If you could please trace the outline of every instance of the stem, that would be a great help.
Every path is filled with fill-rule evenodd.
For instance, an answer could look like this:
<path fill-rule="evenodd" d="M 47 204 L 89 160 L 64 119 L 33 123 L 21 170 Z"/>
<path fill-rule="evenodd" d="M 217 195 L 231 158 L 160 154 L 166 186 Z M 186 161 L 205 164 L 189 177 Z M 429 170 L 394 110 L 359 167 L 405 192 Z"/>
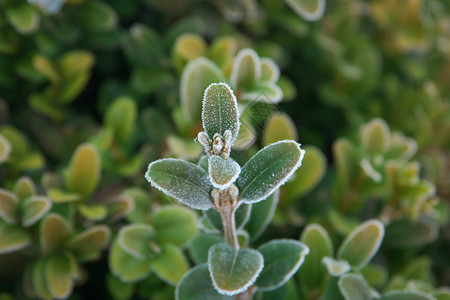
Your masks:
<path fill-rule="evenodd" d="M 221 215 L 224 233 L 225 238 L 226 242 L 234 248 L 239 250 L 239 245 L 237 236 L 237 232 L 235 222 L 235 218 L 236 204 L 232 202 L 229 195 L 227 191 L 220 191 L 220 206 L 217 210 Z"/>

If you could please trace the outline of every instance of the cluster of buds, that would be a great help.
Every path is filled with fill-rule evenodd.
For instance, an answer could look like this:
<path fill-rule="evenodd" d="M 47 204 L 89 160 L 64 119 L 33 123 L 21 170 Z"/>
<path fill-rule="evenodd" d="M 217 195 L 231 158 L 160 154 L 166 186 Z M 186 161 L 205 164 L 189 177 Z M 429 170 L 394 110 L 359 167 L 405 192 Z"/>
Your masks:
<path fill-rule="evenodd" d="M 214 134 L 212 141 L 209 137 L 206 132 L 199 132 L 196 140 L 203 146 L 208 156 L 215 155 L 219 156 L 225 159 L 229 157 L 231 149 L 232 141 L 232 134 L 230 130 L 226 130 L 223 136 L 218 133 Z"/>
<path fill-rule="evenodd" d="M 222 206 L 223 207 L 230 207 L 234 208 L 234 209 L 238 207 L 239 199 L 239 189 L 235 186 L 237 185 L 232 184 L 227 190 L 223 190 L 213 189 L 211 193 L 211 198 L 214 206 L 216 210 L 220 211 Z"/>

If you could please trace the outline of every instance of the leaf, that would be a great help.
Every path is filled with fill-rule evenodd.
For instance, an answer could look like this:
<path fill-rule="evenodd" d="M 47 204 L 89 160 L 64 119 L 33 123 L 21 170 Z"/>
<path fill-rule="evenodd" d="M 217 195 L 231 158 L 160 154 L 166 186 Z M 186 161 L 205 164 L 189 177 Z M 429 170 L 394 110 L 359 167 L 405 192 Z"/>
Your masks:
<path fill-rule="evenodd" d="M 336 184 L 341 191 L 346 191 L 348 188 L 352 179 L 354 178 L 357 168 L 355 162 L 354 163 L 355 151 L 353 145 L 347 139 L 341 138 L 334 142 L 332 146 L 333 158 L 336 163 L 336 167 L 337 177 Z"/>
<path fill-rule="evenodd" d="M 254 50 L 249 48 L 246 48 L 239 51 L 236 56 L 233 65 L 232 71 L 230 77 L 231 86 L 236 89 L 243 87 L 248 87 L 261 78 L 261 63 L 260 59 L 258 55 Z"/>
<path fill-rule="evenodd" d="M 27 198 L 36 194 L 37 192 L 36 187 L 34 183 L 30 178 L 26 176 L 21 176 L 17 181 L 14 186 L 14 190 L 13 190 L 17 197 L 21 200 L 23 200 Z"/>
<path fill-rule="evenodd" d="M 149 217 L 149 213 L 152 205 L 152 201 L 150 197 L 148 191 L 144 190 L 145 189 L 134 187 L 124 189 L 123 194 L 130 197 L 134 200 L 135 206 L 134 210 L 126 215 L 126 219 L 133 223 L 139 223 L 146 222 Z"/>
<path fill-rule="evenodd" d="M 261 58 L 261 80 L 266 81 L 273 82 L 277 82 L 280 76 L 280 71 L 278 66 L 271 58 L 263 57 L 265 58 Z M 294 139 L 296 138 L 290 137 L 286 137 L 289 139 Z"/>
<path fill-rule="evenodd" d="M 208 254 L 208 265 L 213 284 L 217 291 L 222 294 L 232 296 L 247 290 L 248 287 L 252 285 L 260 273 L 263 267 L 263 257 L 258 251 L 251 249 L 236 249 L 222 242 L 211 247 Z"/>
<path fill-rule="evenodd" d="M 117 242 L 122 248 L 126 252 L 136 258 L 142 260 L 149 256 L 150 252 L 149 243 L 154 239 L 155 235 L 155 231 L 150 225 L 144 224 L 130 224 L 121 228 L 118 235 Z"/>
<path fill-rule="evenodd" d="M 71 278 L 71 269 L 69 260 L 63 256 L 56 256 L 48 259 L 45 266 L 44 274 L 45 278 L 49 291 L 52 295 L 54 297 L 59 299 L 63 298 L 67 298 L 71 293 L 73 288 L 73 282 Z"/>
<path fill-rule="evenodd" d="M 197 235 L 192 238 L 190 242 L 189 249 L 190 255 L 196 264 L 206 263 L 208 259 L 208 252 L 211 246 L 220 243 L 224 242 L 223 236 L 215 234 L 207 233 L 203 233 Z"/>
<path fill-rule="evenodd" d="M 73 193 L 62 190 L 55 188 L 50 188 L 48 192 L 48 195 L 53 202 L 56 203 L 63 203 L 80 201 L 82 197 L 81 195 L 77 193 Z"/>
<path fill-rule="evenodd" d="M 32 196 L 24 201 L 22 208 L 22 216 L 21 220 L 24 227 L 28 227 L 34 224 L 44 216 L 50 209 L 52 205 L 51 201 L 49 198 L 42 196 Z"/>
<path fill-rule="evenodd" d="M 18 210 L 19 200 L 15 194 L 11 192 L 4 189 L 0 189 L 0 216 L 2 220 L 9 224 L 13 224 L 17 223 L 17 214 Z"/>
<path fill-rule="evenodd" d="M 259 247 L 258 250 L 262 255 L 264 259 L 264 267 L 255 283 L 261 291 L 273 290 L 285 284 L 297 271 L 303 263 L 306 255 L 310 252 L 309 248 L 302 243 L 294 240 L 282 239 L 277 240 L 272 240 Z"/>
<path fill-rule="evenodd" d="M 52 299 L 53 297 L 49 290 L 49 289 L 46 283 L 45 274 L 46 260 L 44 259 L 39 259 L 33 266 L 31 272 L 31 276 L 32 284 L 34 292 L 36 292 L 37 296 L 38 296 L 44 299 Z"/>
<path fill-rule="evenodd" d="M 279 201 L 279 190 L 277 189 L 263 201 L 258 202 L 251 205 L 251 211 L 249 219 L 245 225 L 245 229 L 249 234 L 252 241 L 255 241 L 265 230 L 270 223 L 272 219 Z"/>
<path fill-rule="evenodd" d="M 292 277 L 287 283 L 278 288 L 274 290 L 268 291 L 258 291 L 254 297 L 253 299 L 256 300 L 273 300 L 271 299 L 296 300 L 301 299 L 299 295 L 298 289 Z"/>
<path fill-rule="evenodd" d="M 239 189 L 240 197 L 245 203 L 254 203 L 264 199 L 282 185 L 295 171 L 301 164 L 305 151 L 301 149 L 299 144 L 293 141 L 286 140 L 272 144 L 262 149 L 247 162 L 241 169 L 241 174 L 236 183 Z"/>
<path fill-rule="evenodd" d="M 326 0 L 284 0 L 297 14 L 303 18 L 308 21 L 316 21 L 322 18 L 324 13 L 326 4 Z"/>
<path fill-rule="evenodd" d="M 383 120 L 378 118 L 376 118 L 363 125 L 360 129 L 360 136 L 362 143 L 363 148 L 369 153 L 373 154 L 378 153 L 384 153 L 388 150 L 390 146 L 390 142 L 391 138 L 390 131 L 388 124 Z"/>
<path fill-rule="evenodd" d="M 59 59 L 58 64 L 64 78 L 67 79 L 79 77 L 81 75 L 87 73 L 94 66 L 95 62 L 95 56 L 91 52 L 84 50 L 71 50 L 67 52 Z M 62 103 L 67 103 L 66 101 Z"/>
<path fill-rule="evenodd" d="M 108 211 L 105 205 L 103 204 L 89 205 L 85 205 L 81 204 L 77 206 L 78 212 L 85 218 L 92 221 L 100 221 L 107 217 Z"/>
<path fill-rule="evenodd" d="M 108 291 L 111 295 L 114 300 L 127 300 L 131 299 L 135 291 L 135 286 L 134 284 L 130 284 L 124 283 L 119 279 L 115 276 L 110 273 L 109 272 L 106 276 L 106 285 L 108 289 Z"/>
<path fill-rule="evenodd" d="M 373 286 L 379 288 L 379 287 L 383 287 L 387 280 L 388 276 L 386 269 L 379 265 L 375 264 L 369 264 L 367 265 L 361 269 L 361 273 L 366 281 L 370 286 Z"/>
<path fill-rule="evenodd" d="M 236 180 L 240 173 L 241 169 L 238 163 L 230 158 L 226 159 L 215 155 L 209 157 L 208 165 L 209 177 L 212 185 L 216 188 L 220 190 L 226 190 Z"/>
<path fill-rule="evenodd" d="M 428 294 L 421 292 L 416 291 L 412 292 L 413 291 L 391 291 L 381 296 L 380 300 L 432 300 L 436 299 L 432 296 Z"/>
<path fill-rule="evenodd" d="M 380 221 L 373 219 L 365 222 L 360 225 L 348 235 L 341 245 L 337 253 L 337 257 L 348 261 L 351 266 L 362 267 L 366 265 L 372 258 L 375 255 L 379 248 L 383 239 L 385 230 L 383 225 Z"/>
<path fill-rule="evenodd" d="M 35 8 L 27 3 L 22 3 L 15 6 L 9 7 L 6 11 L 6 17 L 9 22 L 14 28 L 15 30 L 24 35 L 29 34 L 37 30 L 40 22 L 40 18 L 38 13 Z"/>
<path fill-rule="evenodd" d="M 203 99 L 202 120 L 203 127 L 211 140 L 213 140 L 215 134 L 217 133 L 224 137 L 225 130 L 230 130 L 232 137 L 231 142 L 233 143 L 238 136 L 240 123 L 239 122 L 239 113 L 236 98 L 232 89 L 225 83 L 213 83 L 208 86 L 204 93 Z"/>
<path fill-rule="evenodd" d="M 0 136 L 0 163 L 2 163 L 8 160 L 12 149 L 11 150 L 11 146 L 9 142 L 6 138 L 1 135 Z"/>
<path fill-rule="evenodd" d="M 394 248 L 402 248 L 419 247 L 430 243 L 436 240 L 439 235 L 439 226 L 434 221 L 425 218 L 421 218 L 416 222 L 405 219 L 394 221 L 387 226 L 385 241 L 386 246 Z"/>
<path fill-rule="evenodd" d="M 280 112 L 276 112 L 271 114 L 265 125 L 262 138 L 264 147 L 281 140 L 291 139 L 292 140 L 297 140 L 298 136 L 296 127 L 292 119 L 286 113 Z"/>
<path fill-rule="evenodd" d="M 67 246 L 71 251 L 75 255 L 79 261 L 84 261 L 88 260 L 98 254 L 106 245 L 109 241 L 111 232 L 108 226 L 104 225 L 97 225 L 92 227 L 77 234 L 69 240 Z"/>
<path fill-rule="evenodd" d="M 211 84 L 217 82 L 225 82 L 225 77 L 219 67 L 209 60 L 202 57 L 189 62 L 185 67 L 181 76 L 180 87 L 180 98 L 183 111 L 185 117 L 188 121 L 193 122 L 199 119 L 201 115 L 202 106 L 201 101 L 202 101 L 205 89 Z"/>
<path fill-rule="evenodd" d="M 244 101 L 252 101 L 266 103 L 275 104 L 280 102 L 283 98 L 283 92 L 279 86 L 273 82 L 258 81 L 260 82 L 257 82 L 240 94 L 239 100 Z"/>
<path fill-rule="evenodd" d="M 87 197 L 95 190 L 100 180 L 101 170 L 101 161 L 99 153 L 97 149 L 94 145 L 85 142 L 77 147 L 73 155 L 68 169 L 65 174 L 65 178 L 67 186 L 71 192 L 75 192 Z"/>
<path fill-rule="evenodd" d="M 443 288 L 439 288 L 435 291 L 434 296 L 436 299 L 437 300 L 449 300 L 450 298 L 450 288 L 446 287 L 441 287 Z"/>
<path fill-rule="evenodd" d="M 117 14 L 111 6 L 105 2 L 101 1 L 89 1 L 84 3 L 78 10 L 79 21 L 80 25 L 82 25 L 92 30 L 97 31 L 106 31 L 114 29 L 116 27 L 119 20 Z"/>
<path fill-rule="evenodd" d="M 194 209 L 206 210 L 212 207 L 212 204 L 210 198 L 210 192 L 212 189 L 207 173 L 201 168 L 191 163 L 177 159 L 160 159 L 149 164 L 148 170 L 145 175 L 147 180 L 156 188 L 168 195 L 176 199 L 182 203 Z"/>
<path fill-rule="evenodd" d="M 209 164 L 208 166 L 209 162 L 209 157 L 207 155 L 203 155 L 199 160 L 197 164 L 200 167 L 207 172 L 208 172 Z"/>
<path fill-rule="evenodd" d="M 197 214 L 190 209 L 184 207 L 174 206 L 164 206 L 159 209 L 153 214 L 152 223 L 155 228 L 156 234 L 156 240 L 162 245 L 171 243 L 178 246 L 182 246 L 191 238 L 196 235 L 198 231 L 197 226 Z"/>
<path fill-rule="evenodd" d="M 131 282 L 135 282 L 145 277 L 150 273 L 151 269 L 151 260 L 142 260 L 138 259 L 124 251 L 121 247 L 117 241 L 112 244 L 109 256 L 109 265 L 111 272 L 115 275 L 120 278 L 121 281 L 127 283 Z"/>
<path fill-rule="evenodd" d="M 373 299 L 370 292 L 370 287 L 361 275 L 348 273 L 350 274 L 345 274 L 340 277 L 338 282 L 339 290 L 346 300 L 352 300 L 356 299 L 365 300 L 371 300 Z"/>
<path fill-rule="evenodd" d="M 162 247 L 162 252 L 157 255 L 152 262 L 151 266 L 156 275 L 160 278 L 166 282 L 170 284 L 175 285 L 179 282 L 185 273 L 189 270 L 189 266 L 187 260 L 184 255 L 182 251 L 177 247 L 171 244 L 167 244 Z"/>
<path fill-rule="evenodd" d="M 59 214 L 51 213 L 45 217 L 41 224 L 40 230 L 41 246 L 42 251 L 46 254 L 50 254 L 60 248 L 66 243 L 70 236 L 72 230 L 66 220 L 63 219 Z"/>
<path fill-rule="evenodd" d="M 136 121 L 137 113 L 137 107 L 135 102 L 132 98 L 123 96 L 116 99 L 111 105 L 108 109 L 105 116 L 105 126 L 111 129 L 114 133 L 114 140 L 120 144 L 124 143 L 129 140 L 131 136 L 134 131 Z"/>
<path fill-rule="evenodd" d="M 351 270 L 351 267 L 349 263 L 345 260 L 337 260 L 331 257 L 322 257 L 322 262 L 325 266 L 329 274 L 336 277 L 345 274 Z"/>
<path fill-rule="evenodd" d="M 14 225 L 0 224 L 0 254 L 10 253 L 16 251 L 20 250 L 26 247 L 32 243 L 31 239 L 24 229 Z"/>
<path fill-rule="evenodd" d="M 309 224 L 303 231 L 299 240 L 309 247 L 310 251 L 308 257 L 303 264 L 301 269 L 299 271 L 302 283 L 311 288 L 319 287 L 323 282 L 325 274 L 322 264 L 322 258 L 329 256 L 333 256 L 333 246 L 327 231 L 319 224 Z"/>
<path fill-rule="evenodd" d="M 210 276 L 207 263 L 199 265 L 193 268 L 186 273 L 180 281 L 177 286 L 175 292 L 175 300 L 196 300 L 200 299 L 207 300 L 233 300 L 234 297 L 221 294 L 218 293 L 213 286 Z"/>
<path fill-rule="evenodd" d="M 301 171 L 294 173 L 294 178 L 286 183 L 285 189 L 288 195 L 293 199 L 297 199 L 299 196 L 309 192 L 319 184 L 323 177 L 326 171 L 327 164 L 326 157 L 322 151 L 318 147 L 308 145 L 304 146 L 305 154 L 302 164 Z"/>
<path fill-rule="evenodd" d="M 176 68 L 181 71 L 187 62 L 205 56 L 207 46 L 205 42 L 201 36 L 194 34 L 188 33 L 184 33 L 177 37 L 173 47 L 173 58 Z"/>

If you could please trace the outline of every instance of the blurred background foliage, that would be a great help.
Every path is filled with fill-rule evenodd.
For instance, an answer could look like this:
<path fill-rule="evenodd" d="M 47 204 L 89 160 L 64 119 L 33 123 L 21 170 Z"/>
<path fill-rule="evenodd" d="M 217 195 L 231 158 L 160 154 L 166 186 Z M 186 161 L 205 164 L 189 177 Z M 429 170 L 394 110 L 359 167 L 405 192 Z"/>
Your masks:
<path fill-rule="evenodd" d="M 306 238 L 306 225 L 316 223 L 335 246 L 366 219 L 377 218 L 386 226 L 385 238 L 374 262 L 339 280 L 341 293 L 348 282 L 361 288 L 368 284 L 382 293 L 394 290 L 427 293 L 439 300 L 450 299 L 449 290 L 437 288 L 450 284 L 450 101 L 450 2 L 442 0 L 350 0 L 328 1 L 285 0 L 241 0 L 219 1 L 178 0 L 107 0 L 2 0 L 0 10 L 0 299 L 58 298 L 85 299 L 94 294 L 99 298 L 130 299 L 172 299 L 175 285 L 193 261 L 187 250 L 198 229 L 213 228 L 208 220 L 187 209 L 173 206 L 173 200 L 150 188 L 143 176 L 147 163 L 161 157 L 175 157 L 197 162 L 203 149 L 194 139 L 201 127 L 200 115 L 203 90 L 212 82 L 229 82 L 239 101 L 242 124 L 233 158 L 242 164 L 261 147 L 282 139 L 297 139 L 307 150 L 302 167 L 280 191 L 279 200 L 271 201 L 269 206 L 255 205 L 245 229 L 256 238 L 246 242 L 258 245 L 273 237 Z M 333 286 L 338 294 L 336 273 L 328 272 L 318 258 L 319 279 L 308 282 L 301 271 L 298 281 L 291 281 L 280 291 L 257 294 L 260 300 L 277 296 L 286 299 L 329 299 Z M 262 236 L 251 228 L 269 227 Z M 332 244 L 323 256 L 334 257 Z M 312 243 L 322 241 L 315 236 Z"/>

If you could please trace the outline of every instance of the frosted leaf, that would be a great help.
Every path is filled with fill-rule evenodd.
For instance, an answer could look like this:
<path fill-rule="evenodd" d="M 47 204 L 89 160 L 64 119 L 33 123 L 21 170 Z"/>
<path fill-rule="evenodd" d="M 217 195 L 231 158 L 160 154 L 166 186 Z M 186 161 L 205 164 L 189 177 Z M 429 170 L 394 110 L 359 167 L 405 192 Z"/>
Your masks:
<path fill-rule="evenodd" d="M 280 71 L 278 66 L 271 58 L 263 57 L 265 58 L 261 58 L 261 66 L 262 72 L 261 79 L 265 81 L 276 82 L 277 82 L 280 76 Z"/>
<path fill-rule="evenodd" d="M 216 134 L 224 136 L 226 130 L 230 130 L 232 135 L 231 143 L 236 140 L 239 130 L 240 123 L 239 122 L 239 115 L 236 98 L 230 87 L 225 83 L 213 83 L 205 90 L 203 99 L 202 122 L 204 128 L 210 139 L 213 140 Z"/>
<path fill-rule="evenodd" d="M 236 183 L 240 191 L 240 198 L 247 203 L 252 203 L 260 201 L 264 199 L 285 183 L 301 164 L 305 151 L 301 149 L 299 144 L 294 141 L 284 140 L 270 145 L 262 149 L 254 156 L 242 167 L 241 174 Z"/>
<path fill-rule="evenodd" d="M 336 260 L 330 257 L 324 257 L 322 258 L 322 262 L 326 267 L 327 269 L 329 274 L 333 276 L 340 276 L 350 271 L 351 267 L 349 263 L 345 260 Z"/>
<path fill-rule="evenodd" d="M 373 219 L 361 224 L 347 236 L 341 245 L 337 253 L 337 257 L 340 259 L 344 259 L 349 262 L 350 265 L 360 267 L 365 266 L 377 252 L 383 240 L 385 231 L 384 226 L 379 220 Z"/>
<path fill-rule="evenodd" d="M 180 97 L 182 110 L 185 117 L 192 122 L 196 121 L 201 116 L 201 100 L 205 90 L 211 83 L 224 81 L 225 77 L 219 67 L 211 61 L 203 57 L 201 57 L 189 62 L 184 69 L 181 77 L 180 86 Z"/>
<path fill-rule="evenodd" d="M 215 155 L 209 157 L 208 171 L 211 183 L 215 188 L 223 190 L 226 189 L 236 180 L 240 173 L 241 169 L 238 163 L 229 158 L 225 159 Z"/>
<path fill-rule="evenodd" d="M 0 163 L 4 162 L 4 161 L 8 160 L 9 156 L 11 152 L 11 146 L 9 142 L 4 136 L 0 135 Z"/>
<path fill-rule="evenodd" d="M 209 249 L 208 256 L 208 265 L 212 281 L 214 286 L 219 293 L 232 296 L 245 291 L 253 284 L 263 268 L 264 262 L 263 256 L 258 251 L 251 249 L 236 249 L 225 243 L 221 243 L 213 246 Z"/>
<path fill-rule="evenodd" d="M 253 101 L 257 101 L 259 102 L 275 104 L 280 102 L 283 98 L 283 92 L 279 86 L 273 82 L 260 81 L 252 85 L 252 88 L 247 90 L 240 95 L 240 100 Z"/>
<path fill-rule="evenodd" d="M 297 14 L 303 18 L 308 21 L 316 21 L 322 18 L 324 13 L 326 4 L 326 0 L 284 0 Z"/>
<path fill-rule="evenodd" d="M 249 48 L 246 48 L 239 51 L 236 56 L 233 65 L 232 71 L 230 76 L 230 80 L 232 87 L 236 89 L 239 87 L 252 85 L 253 83 L 261 78 L 261 63 L 260 59 L 258 55 L 254 50 Z"/>
<path fill-rule="evenodd" d="M 345 300 L 355 300 L 353 299 L 369 300 L 373 299 L 371 292 L 371 288 L 361 275 L 357 274 L 353 274 L 349 273 L 339 278 L 338 285 L 340 292 L 344 296 Z"/>
<path fill-rule="evenodd" d="M 382 175 L 374 169 L 370 162 L 366 159 L 362 159 L 360 163 L 360 165 L 366 175 L 371 178 L 374 182 L 379 183 L 382 181 Z"/>
<path fill-rule="evenodd" d="M 200 167 L 194 164 L 178 159 L 160 159 L 149 164 L 148 170 L 145 175 L 146 179 L 156 188 L 186 205 L 195 209 L 206 210 L 212 207 L 212 204 L 210 200 L 210 193 L 212 187 L 209 181 L 208 174 Z"/>

